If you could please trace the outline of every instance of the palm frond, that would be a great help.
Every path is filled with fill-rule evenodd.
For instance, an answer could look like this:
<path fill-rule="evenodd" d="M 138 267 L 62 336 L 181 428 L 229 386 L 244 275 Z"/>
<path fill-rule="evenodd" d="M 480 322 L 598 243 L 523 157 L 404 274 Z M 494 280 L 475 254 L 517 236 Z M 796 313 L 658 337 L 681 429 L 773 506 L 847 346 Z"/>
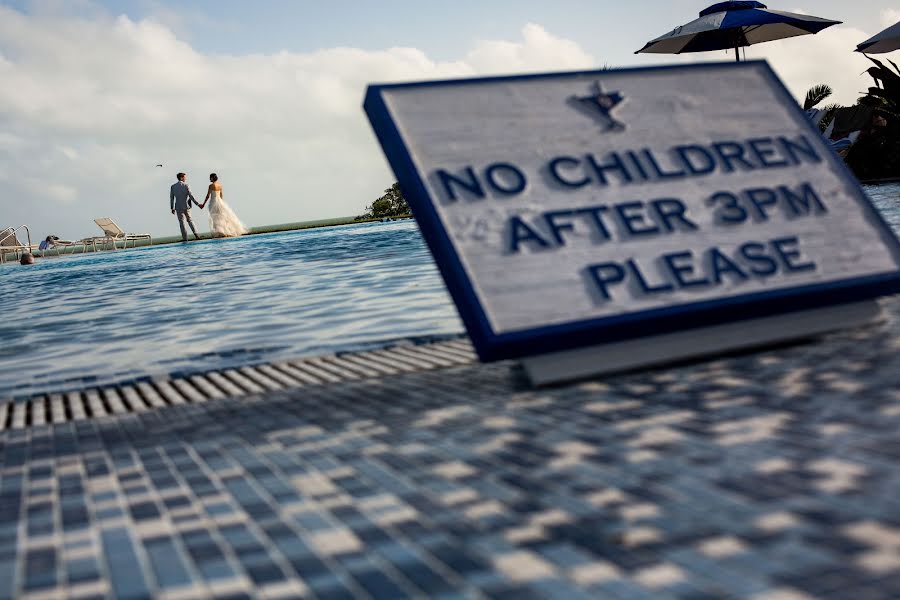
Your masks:
<path fill-rule="evenodd" d="M 831 96 L 833 91 L 831 87 L 825 84 L 820 84 L 814 86 L 808 90 L 804 103 L 804 109 L 808 110 L 814 107 L 827 97 Z"/>
<path fill-rule="evenodd" d="M 880 61 L 866 54 L 862 54 L 864 56 L 879 67 L 884 69 L 884 64 Z"/>
<path fill-rule="evenodd" d="M 895 69 L 898 75 L 900 75 L 900 68 L 898 68 L 897 64 L 892 61 L 889 59 L 887 59 Z"/>
<path fill-rule="evenodd" d="M 839 109 L 843 108 L 843 106 L 835 103 L 831 103 L 822 108 L 824 114 L 822 118 L 819 122 L 819 129 L 823 132 L 827 129 Z"/>

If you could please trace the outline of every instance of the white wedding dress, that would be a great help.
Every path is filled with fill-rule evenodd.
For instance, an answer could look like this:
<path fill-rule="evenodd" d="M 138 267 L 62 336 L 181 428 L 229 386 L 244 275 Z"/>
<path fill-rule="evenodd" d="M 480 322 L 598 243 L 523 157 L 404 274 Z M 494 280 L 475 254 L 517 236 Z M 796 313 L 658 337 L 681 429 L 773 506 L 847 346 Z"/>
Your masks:
<path fill-rule="evenodd" d="M 247 234 L 248 230 L 232 210 L 225 202 L 222 198 L 220 190 L 213 190 L 209 200 L 209 215 L 210 229 L 214 237 L 235 237 Z"/>

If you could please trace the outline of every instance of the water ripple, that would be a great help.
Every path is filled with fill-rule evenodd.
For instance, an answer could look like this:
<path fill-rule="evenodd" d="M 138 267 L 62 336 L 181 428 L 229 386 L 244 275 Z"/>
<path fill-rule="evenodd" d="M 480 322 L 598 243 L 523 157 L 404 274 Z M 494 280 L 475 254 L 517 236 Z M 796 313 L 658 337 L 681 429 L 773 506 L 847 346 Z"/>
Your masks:
<path fill-rule="evenodd" d="M 300 231 L 41 260 L 32 268 L 4 267 L 0 302 L 11 309 L 0 329 L 0 397 L 25 395 L 148 376 L 224 368 L 315 353 L 372 347 L 403 337 L 454 335 L 464 330 L 414 222 L 399 222 Z"/>

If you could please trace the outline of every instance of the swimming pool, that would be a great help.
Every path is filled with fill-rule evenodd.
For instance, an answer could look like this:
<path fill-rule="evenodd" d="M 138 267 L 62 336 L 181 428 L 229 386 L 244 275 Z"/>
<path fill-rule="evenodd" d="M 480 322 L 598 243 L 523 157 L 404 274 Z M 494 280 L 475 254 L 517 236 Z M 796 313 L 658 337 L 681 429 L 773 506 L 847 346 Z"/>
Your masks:
<path fill-rule="evenodd" d="M 464 330 L 437 270 L 413 220 L 315 229 L 39 260 L 30 268 L 6 264 L 0 273 L 0 301 L 7 314 L 0 327 L 0 398 L 74 389 L 148 376 L 203 371 L 332 351 L 358 349 L 380 345 L 389 340 L 421 336 L 438 337 L 459 334 Z"/>
<path fill-rule="evenodd" d="M 315 229 L 40 260 L 29 269 L 13 264 L 0 268 L 0 304 L 7 310 L 0 326 L 0 398 L 96 386 L 149 376 L 207 371 L 333 351 L 364 349 L 402 338 L 454 336 L 465 331 L 414 221 L 402 221 Z M 900 234 L 900 184 L 869 186 L 866 191 L 894 229 Z"/>
<path fill-rule="evenodd" d="M 864 186 L 868 195 L 895 232 L 900 236 L 900 183 Z"/>

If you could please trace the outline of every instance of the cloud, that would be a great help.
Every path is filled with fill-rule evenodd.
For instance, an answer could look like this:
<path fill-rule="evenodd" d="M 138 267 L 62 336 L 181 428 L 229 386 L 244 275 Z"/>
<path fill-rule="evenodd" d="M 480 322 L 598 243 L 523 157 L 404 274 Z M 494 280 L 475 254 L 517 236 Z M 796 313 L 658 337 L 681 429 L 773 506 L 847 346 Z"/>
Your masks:
<path fill-rule="evenodd" d="M 196 195 L 205 193 L 207 173 L 217 171 L 236 211 L 250 226 L 358 214 L 394 180 L 361 109 L 365 86 L 372 83 L 539 70 L 589 68 L 596 63 L 576 43 L 554 36 L 537 24 L 525 25 L 520 41 L 481 41 L 458 60 L 436 61 L 416 48 L 393 48 L 376 51 L 345 47 L 310 52 L 234 56 L 201 54 L 161 21 L 92 15 L 90 19 L 41 11 L 33 15 L 0 6 L 0 149 L 0 223 L 28 223 L 40 237 L 52 233 L 72 239 L 94 234 L 92 219 L 110 215 L 127 229 L 169 235 L 178 231 L 168 209 L 168 189 L 176 171 L 187 171 Z"/>
<path fill-rule="evenodd" d="M 559 57 L 565 57 L 565 67 L 575 69 L 596 67 L 596 60 L 585 52 L 574 42 L 554 37 L 537 24 L 528 24 L 522 29 L 523 42 L 484 41 L 480 43 L 466 56 L 465 63 L 470 65 L 479 72 L 512 72 L 554 70 L 561 68 Z"/>
<path fill-rule="evenodd" d="M 900 10 L 896 9 L 885 9 L 881 11 L 880 16 L 881 23 L 886 27 L 888 27 L 897 23 L 900 22 Z"/>
<path fill-rule="evenodd" d="M 859 29 L 839 24 L 814 35 L 809 35 L 756 45 L 747 49 L 747 58 L 763 58 L 767 60 L 795 97 L 802 100 L 810 87 L 819 84 L 827 84 L 833 88 L 834 94 L 826 102 L 853 105 L 871 84 L 871 78 L 862 72 L 871 65 L 864 56 L 853 51 L 858 43 L 873 35 Z"/>
<path fill-rule="evenodd" d="M 27 14 L 0 5 L 0 207 L 0 225 L 27 223 L 40 236 L 52 233 L 71 239 L 95 234 L 92 219 L 110 215 L 128 229 L 167 236 L 178 231 L 168 209 L 168 188 L 176 171 L 187 171 L 195 191 L 202 196 L 208 172 L 217 171 L 236 210 L 251 226 L 358 214 L 394 180 L 360 107 L 368 83 L 460 77 L 487 74 L 591 68 L 598 64 L 578 43 L 554 35 L 536 23 L 523 26 L 519 40 L 481 40 L 455 59 L 438 61 L 418 48 L 362 49 L 342 46 L 305 53 L 217 55 L 200 53 L 181 35 L 155 17 L 139 21 L 88 10 L 80 16 L 54 9 L 58 0 L 41 0 L 42 10 Z M 871 83 L 861 74 L 870 64 L 852 48 L 873 34 L 841 24 L 818 34 L 753 46 L 747 50 L 747 58 L 767 58 L 798 99 L 813 85 L 826 82 L 836 90 L 831 100 L 850 105 Z M 718 58 L 712 53 L 668 58 L 692 62 Z"/>

